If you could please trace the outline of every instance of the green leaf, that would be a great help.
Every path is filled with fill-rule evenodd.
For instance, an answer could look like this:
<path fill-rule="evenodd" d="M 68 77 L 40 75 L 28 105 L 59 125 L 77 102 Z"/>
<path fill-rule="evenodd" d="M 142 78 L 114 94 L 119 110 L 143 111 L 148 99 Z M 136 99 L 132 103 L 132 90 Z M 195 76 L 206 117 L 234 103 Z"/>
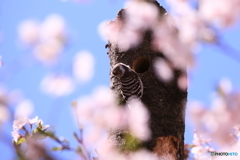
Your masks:
<path fill-rule="evenodd" d="M 26 142 L 26 139 L 24 138 L 20 138 L 17 143 L 17 145 L 21 144 Z"/>
<path fill-rule="evenodd" d="M 52 151 L 62 151 L 64 149 L 61 147 L 54 147 L 53 146 Z"/>
<path fill-rule="evenodd" d="M 78 146 L 76 150 L 76 151 L 80 156 L 85 157 L 84 153 L 83 152 L 82 147 Z"/>
<path fill-rule="evenodd" d="M 121 151 L 135 151 L 142 147 L 142 145 L 141 141 L 129 133 L 127 132 L 125 132 L 123 136 L 124 142 L 125 142 L 121 148 Z"/>

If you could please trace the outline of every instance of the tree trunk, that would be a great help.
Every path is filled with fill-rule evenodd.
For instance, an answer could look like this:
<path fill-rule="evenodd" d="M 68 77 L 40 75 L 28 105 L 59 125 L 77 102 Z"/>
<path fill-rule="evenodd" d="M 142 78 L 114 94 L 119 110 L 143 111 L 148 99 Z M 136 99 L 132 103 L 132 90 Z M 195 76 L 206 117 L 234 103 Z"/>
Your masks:
<path fill-rule="evenodd" d="M 184 142 L 185 120 L 185 107 L 187 99 L 187 91 L 179 89 L 178 84 L 178 79 L 182 74 L 186 74 L 186 72 L 175 69 L 174 72 L 174 78 L 170 82 L 166 83 L 160 80 L 156 75 L 153 63 L 156 57 L 160 57 L 166 59 L 164 55 L 160 52 L 156 52 L 151 48 L 152 38 L 152 31 L 148 31 L 144 33 L 142 42 L 138 46 L 127 51 L 120 51 L 116 44 L 109 42 L 107 46 L 109 47 L 108 56 L 109 54 L 111 68 L 116 64 L 121 62 L 128 65 L 136 72 L 137 72 L 142 81 L 144 87 L 144 91 L 141 100 L 145 105 L 147 107 L 150 114 L 150 119 L 149 123 L 152 134 L 151 139 L 143 143 L 144 147 L 158 154 L 159 157 L 164 157 L 170 160 L 184 160 Z M 117 95 L 120 92 L 119 83 L 117 79 L 111 77 L 111 88 Z M 117 14 L 117 20 L 120 19 L 121 21 L 124 13 L 124 8 Z M 165 9 L 156 2 L 162 14 L 165 14 Z M 109 134 L 115 135 L 119 135 L 121 131 L 113 131 Z M 119 140 L 119 136 L 114 137 Z"/>

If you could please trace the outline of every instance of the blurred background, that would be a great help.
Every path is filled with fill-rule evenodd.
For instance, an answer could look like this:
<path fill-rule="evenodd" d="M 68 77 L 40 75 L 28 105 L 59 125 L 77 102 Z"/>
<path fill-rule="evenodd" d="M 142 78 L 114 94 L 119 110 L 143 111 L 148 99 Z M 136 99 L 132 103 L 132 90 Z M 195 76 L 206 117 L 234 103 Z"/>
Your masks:
<path fill-rule="evenodd" d="M 13 148 L 11 144 L 12 139 L 11 134 L 13 120 L 20 116 L 25 115 L 31 118 L 37 116 L 44 121 L 44 124 L 52 125 L 56 131 L 56 135 L 63 137 L 69 140 L 71 145 L 77 145 L 73 137 L 73 131 L 79 130 L 75 121 L 71 103 L 82 96 L 91 94 L 94 89 L 99 86 L 109 86 L 110 80 L 109 76 L 110 64 L 105 46 L 107 42 L 103 40 L 99 34 L 98 29 L 99 25 L 102 21 L 114 19 L 117 13 L 124 5 L 125 1 L 117 0 L 89 0 L 91 1 L 50 0 L 33 1 L 23 0 L 19 1 L 15 0 L 0 0 L 0 54 L 1 58 L 0 77 L 0 102 L 1 106 L 0 113 L 0 151 L 1 159 L 6 160 L 13 159 L 14 155 Z M 211 104 L 212 94 L 221 79 L 227 79 L 231 80 L 233 90 L 239 90 L 240 86 L 240 59 L 228 55 L 229 49 L 223 50 L 216 46 L 207 44 L 200 44 L 197 49 L 195 54 L 196 62 L 194 69 L 189 72 L 188 102 L 200 101 L 207 106 Z M 240 51 L 239 41 L 240 33 L 240 23 L 228 28 L 223 30 L 221 34 L 222 40 L 236 50 Z M 187 113 L 186 120 L 186 131 L 185 135 L 186 143 L 192 143 L 194 127 L 191 123 L 191 120 Z M 64 151 L 61 154 L 55 153 L 63 159 L 71 159 L 78 156 L 75 153 Z M 159 3 L 167 9 L 169 8 L 164 1 L 159 0 Z M 50 141 L 49 147 L 58 145 Z M 81 72 L 75 68 L 83 68 L 84 72 Z M 10 110 L 4 110 L 4 105 L 8 106 Z"/>

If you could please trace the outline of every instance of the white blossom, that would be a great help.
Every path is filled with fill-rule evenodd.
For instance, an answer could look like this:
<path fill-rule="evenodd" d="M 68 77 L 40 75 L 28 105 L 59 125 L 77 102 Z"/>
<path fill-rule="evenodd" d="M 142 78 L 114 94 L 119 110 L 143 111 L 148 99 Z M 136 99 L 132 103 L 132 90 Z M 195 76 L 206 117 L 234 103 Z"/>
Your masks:
<path fill-rule="evenodd" d="M 129 105 L 130 106 L 128 118 L 129 118 L 128 123 L 130 132 L 135 136 L 140 139 L 143 140 L 147 140 L 150 136 L 150 131 L 148 127 L 148 123 L 149 117 L 148 112 L 144 105 L 139 101 L 135 100 L 134 100 L 130 102 Z"/>
<path fill-rule="evenodd" d="M 42 22 L 41 27 L 41 37 L 43 40 L 47 40 L 55 38 L 59 40 L 64 40 L 66 36 L 66 26 L 64 18 L 60 15 L 56 14 L 51 14 Z"/>
<path fill-rule="evenodd" d="M 210 0 L 212 1 L 205 0 L 201 0 L 200 3 L 199 7 L 201 16 L 208 21 L 224 27 L 233 24 L 236 20 L 240 12 L 240 10 L 239 12 L 240 4 L 238 0 Z"/>
<path fill-rule="evenodd" d="M 4 122 L 8 120 L 10 116 L 9 110 L 8 110 L 7 106 L 3 105 L 0 104 L 0 125 Z"/>
<path fill-rule="evenodd" d="M 30 119 L 29 120 L 29 124 L 33 124 L 38 122 L 39 118 L 38 120 L 38 116 L 34 117 L 36 118 Z"/>
<path fill-rule="evenodd" d="M 39 31 L 40 25 L 37 21 L 31 20 L 26 20 L 22 22 L 21 23 L 18 28 L 18 32 L 20 40 L 24 43 L 28 45 L 32 45 L 38 41 L 39 39 Z"/>
<path fill-rule="evenodd" d="M 31 45 L 33 53 L 37 60 L 38 60 L 44 64 L 54 64 L 63 50 L 66 44 L 67 39 L 67 35 L 66 24 L 63 17 L 57 14 L 52 14 L 48 16 L 47 16 L 45 20 L 42 22 L 37 22 L 33 20 L 29 20 L 23 21 L 20 25 L 18 30 L 20 39 L 24 44 Z"/>
<path fill-rule="evenodd" d="M 129 159 L 132 160 L 138 160 L 142 159 L 147 160 L 159 160 L 159 158 L 155 155 L 152 153 L 146 150 L 141 149 L 131 154 L 130 155 Z"/>
<path fill-rule="evenodd" d="M 182 74 L 178 79 L 178 87 L 183 90 L 187 90 L 188 84 L 189 83 L 188 79 L 187 74 Z"/>
<path fill-rule="evenodd" d="M 17 131 L 23 128 L 25 124 L 29 123 L 29 119 L 26 117 L 19 117 L 18 119 L 13 121 L 13 130 L 16 131 Z"/>
<path fill-rule="evenodd" d="M 173 72 L 171 66 L 166 62 L 167 61 L 161 58 L 156 58 L 154 62 L 154 67 L 155 71 L 160 79 L 166 81 L 167 81 L 171 80 L 173 76 Z"/>
<path fill-rule="evenodd" d="M 145 30 L 151 28 L 156 22 L 159 14 L 158 9 L 154 4 L 148 2 L 140 1 L 127 1 L 125 5 L 126 11 L 126 28 L 130 29 L 139 30 Z"/>
<path fill-rule="evenodd" d="M 55 96 L 64 96 L 70 94 L 74 89 L 74 85 L 72 80 L 71 77 L 65 75 L 61 75 L 49 74 L 42 80 L 41 85 L 41 89 L 46 93 Z"/>
<path fill-rule="evenodd" d="M 50 64 L 56 61 L 63 49 L 63 44 L 60 42 L 54 39 L 51 40 L 45 41 L 44 41 L 41 43 L 39 43 L 35 46 L 33 51 L 35 56 L 37 60 L 41 61 L 41 62 L 46 64 Z"/>
<path fill-rule="evenodd" d="M 37 115 L 35 118 L 30 119 L 26 117 L 19 117 L 18 119 L 14 120 L 13 125 L 13 131 L 11 133 L 12 136 L 14 141 L 17 142 L 18 142 L 19 138 L 28 138 L 28 140 L 33 137 L 34 134 L 36 139 L 41 139 L 46 137 L 42 135 L 37 135 L 34 133 L 36 130 L 37 127 L 43 131 L 44 131 L 49 128 L 49 125 L 44 125 L 43 127 L 43 122 L 40 118 L 39 120 Z M 34 122 L 36 124 L 36 128 L 33 127 Z M 25 127 L 26 124 L 29 124 L 30 127 Z M 23 135 L 22 133 L 23 131 Z"/>
<path fill-rule="evenodd" d="M 134 47 L 140 43 L 142 39 L 142 35 L 141 34 L 148 29 L 152 28 L 155 24 L 157 19 L 159 18 L 158 15 L 158 11 L 157 7 L 153 4 L 141 1 L 128 1 L 130 2 L 126 2 L 125 7 L 126 5 L 125 12 L 125 20 L 120 20 L 120 19 L 108 22 L 103 22 L 99 25 L 98 30 L 100 34 L 103 39 L 107 39 L 111 41 L 112 43 L 116 43 L 120 49 L 121 50 L 125 51 L 131 48 L 132 47 Z"/>
<path fill-rule="evenodd" d="M 33 111 L 33 104 L 30 100 L 26 99 L 21 101 L 17 104 L 16 108 L 15 113 L 14 117 L 15 115 L 15 118 L 22 117 L 28 117 Z"/>
<path fill-rule="evenodd" d="M 17 143 L 19 139 L 21 136 L 18 131 L 15 130 L 11 132 L 11 134 L 13 138 L 13 140 Z"/>
<path fill-rule="evenodd" d="M 49 125 L 44 125 L 43 127 L 43 122 L 40 118 L 39 120 L 38 117 L 35 117 L 35 119 L 33 119 L 33 122 L 35 122 L 37 127 L 38 127 L 42 130 L 45 130 L 51 126 Z"/>
<path fill-rule="evenodd" d="M 78 53 L 77 53 L 74 59 L 73 66 L 73 74 L 76 79 L 80 82 L 86 82 L 91 80 L 94 74 L 94 69 L 95 61 L 93 56 L 90 52 L 86 51 L 82 51 Z"/>
<path fill-rule="evenodd" d="M 219 88 L 223 93 L 228 94 L 232 91 L 232 84 L 230 80 L 226 78 L 224 78 L 220 80 L 219 84 Z"/>

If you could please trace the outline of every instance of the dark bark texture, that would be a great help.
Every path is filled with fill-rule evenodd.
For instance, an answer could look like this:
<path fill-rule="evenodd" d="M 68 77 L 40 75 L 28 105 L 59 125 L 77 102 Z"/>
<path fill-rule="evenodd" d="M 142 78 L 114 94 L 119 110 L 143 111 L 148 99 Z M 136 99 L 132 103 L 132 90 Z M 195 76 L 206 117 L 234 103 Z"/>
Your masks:
<path fill-rule="evenodd" d="M 176 153 L 175 159 L 184 160 L 184 142 L 185 120 L 185 107 L 187 99 L 187 91 L 179 89 L 177 81 L 181 74 L 186 74 L 186 72 L 175 69 L 174 72 L 174 78 L 169 82 L 164 82 L 159 79 L 156 74 L 154 68 L 154 63 L 155 58 L 160 57 L 165 59 L 169 62 L 161 52 L 154 51 L 151 46 L 152 40 L 152 31 L 148 31 L 143 34 L 143 40 L 138 46 L 127 51 L 122 51 L 118 48 L 116 44 L 109 42 L 107 46 L 109 50 L 108 53 L 110 60 L 111 68 L 116 64 L 121 62 L 128 65 L 137 72 L 143 82 L 144 90 L 141 100 L 145 105 L 148 109 L 150 114 L 150 118 L 149 125 L 152 133 L 152 137 L 148 141 L 143 143 L 144 147 L 152 151 L 157 145 L 157 139 L 160 137 L 166 137 L 173 136 L 177 138 L 178 143 L 176 143 Z M 120 94 L 120 85 L 117 79 L 111 76 L 111 88 L 116 94 Z M 124 8 L 117 14 L 117 20 L 124 20 Z M 164 14 L 166 10 L 156 2 L 153 2 L 159 7 L 160 13 Z M 113 131 L 109 134 L 115 135 L 119 135 L 121 131 Z M 119 141 L 119 136 L 116 136 L 117 141 Z"/>

